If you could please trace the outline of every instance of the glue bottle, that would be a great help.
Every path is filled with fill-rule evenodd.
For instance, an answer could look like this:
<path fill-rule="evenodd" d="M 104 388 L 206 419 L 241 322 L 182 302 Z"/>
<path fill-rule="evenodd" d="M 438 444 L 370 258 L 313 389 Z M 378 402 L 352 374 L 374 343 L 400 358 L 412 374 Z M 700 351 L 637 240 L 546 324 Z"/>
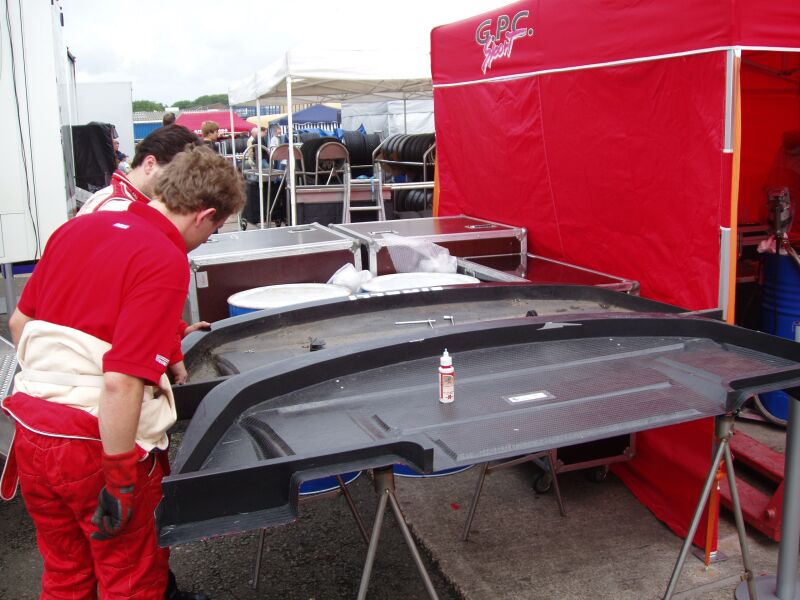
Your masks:
<path fill-rule="evenodd" d="M 440 358 L 440 365 L 438 370 L 439 376 L 439 401 L 442 403 L 451 403 L 454 401 L 455 383 L 455 371 L 452 365 L 452 358 L 448 353 L 446 348 L 443 354 Z"/>

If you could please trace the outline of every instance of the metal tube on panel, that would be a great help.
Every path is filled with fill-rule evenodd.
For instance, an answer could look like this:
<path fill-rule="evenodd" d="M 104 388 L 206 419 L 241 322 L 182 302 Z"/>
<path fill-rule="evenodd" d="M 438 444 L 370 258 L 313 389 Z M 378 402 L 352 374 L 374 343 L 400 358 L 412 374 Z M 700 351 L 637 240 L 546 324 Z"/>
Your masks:
<path fill-rule="evenodd" d="M 718 294 L 718 306 L 723 310 L 723 319 L 727 319 L 730 284 L 729 272 L 731 263 L 730 248 L 730 243 L 731 229 L 728 227 L 720 227 L 720 246 Z"/>
<path fill-rule="evenodd" d="M 724 147 L 724 152 L 728 153 L 733 152 L 733 126 L 735 94 L 735 88 L 734 84 L 736 72 L 737 61 L 736 50 L 731 49 L 727 50 L 726 63 L 725 96 Z"/>

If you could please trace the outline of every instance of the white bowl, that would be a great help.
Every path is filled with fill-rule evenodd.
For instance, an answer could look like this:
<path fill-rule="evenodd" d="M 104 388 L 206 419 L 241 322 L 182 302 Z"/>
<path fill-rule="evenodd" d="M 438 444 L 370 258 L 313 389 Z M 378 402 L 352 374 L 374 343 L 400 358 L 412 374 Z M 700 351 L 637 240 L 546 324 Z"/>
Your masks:
<path fill-rule="evenodd" d="M 409 273 L 399 273 L 375 277 L 362 285 L 361 289 L 366 292 L 384 292 L 426 287 L 461 285 L 481 283 L 479 279 L 466 275 L 454 273 L 442 273 L 413 272 Z"/>

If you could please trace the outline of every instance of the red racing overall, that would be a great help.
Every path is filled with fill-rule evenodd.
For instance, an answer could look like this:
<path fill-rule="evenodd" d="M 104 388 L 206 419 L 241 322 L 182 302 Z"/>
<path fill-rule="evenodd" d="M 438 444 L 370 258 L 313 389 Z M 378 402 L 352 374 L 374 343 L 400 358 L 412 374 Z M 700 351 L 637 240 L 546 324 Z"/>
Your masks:
<path fill-rule="evenodd" d="M 168 551 L 158 548 L 153 512 L 161 496 L 162 465 L 157 456 L 165 456 L 166 436 L 156 443 L 157 434 L 144 441 L 137 432 L 137 447 L 141 449 L 133 500 L 132 519 L 119 535 L 100 542 L 89 537 L 97 529 L 90 522 L 105 482 L 100 465 L 102 451 L 95 409 L 83 397 L 92 397 L 92 388 L 105 372 L 116 372 L 142 379 L 147 384 L 157 386 L 175 349 L 177 325 L 189 285 L 186 248 L 180 233 L 162 214 L 136 201 L 124 212 L 101 212 L 67 222 L 51 236 L 43 257 L 21 295 L 18 311 L 44 325 L 42 339 L 26 358 L 20 351 L 21 377 L 29 377 L 34 388 L 45 393 L 28 394 L 18 391 L 3 402 L 3 408 L 16 422 L 15 438 L 0 488 L 5 498 L 13 494 L 18 474 L 22 494 L 37 530 L 37 540 L 43 559 L 42 600 L 91 599 L 162 600 L 166 586 Z M 65 336 L 52 338 L 53 353 L 33 350 L 48 342 L 49 327 Z M 87 338 L 108 346 L 108 352 L 85 351 Z M 75 358 L 67 362 L 55 360 L 64 351 Z M 157 412 L 167 410 L 156 402 Z M 32 325 L 26 324 L 22 340 Z"/>

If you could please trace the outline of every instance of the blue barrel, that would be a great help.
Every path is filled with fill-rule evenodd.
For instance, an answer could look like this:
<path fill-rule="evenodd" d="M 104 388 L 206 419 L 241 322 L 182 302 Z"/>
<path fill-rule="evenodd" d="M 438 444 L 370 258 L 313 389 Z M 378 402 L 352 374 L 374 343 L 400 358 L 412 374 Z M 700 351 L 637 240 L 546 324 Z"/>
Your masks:
<path fill-rule="evenodd" d="M 780 337 L 795 340 L 795 322 L 800 321 L 800 269 L 789 256 L 769 254 L 764 257 L 762 296 L 762 331 Z M 789 396 L 782 390 L 758 395 L 762 404 L 767 411 L 778 419 L 788 420 L 788 406 Z"/>
<path fill-rule="evenodd" d="M 414 470 L 414 469 L 403 464 L 393 464 L 393 470 L 394 474 L 401 477 L 416 478 L 425 478 L 446 476 L 462 472 L 473 467 L 475 465 L 469 465 L 444 469 L 428 474 L 420 473 Z"/>
<path fill-rule="evenodd" d="M 339 488 L 338 479 L 334 476 L 329 476 L 303 482 L 300 487 L 299 492 L 301 496 L 310 496 L 333 491 Z M 341 477 L 344 483 L 348 485 L 357 479 L 360 475 L 361 471 L 343 473 Z"/>

